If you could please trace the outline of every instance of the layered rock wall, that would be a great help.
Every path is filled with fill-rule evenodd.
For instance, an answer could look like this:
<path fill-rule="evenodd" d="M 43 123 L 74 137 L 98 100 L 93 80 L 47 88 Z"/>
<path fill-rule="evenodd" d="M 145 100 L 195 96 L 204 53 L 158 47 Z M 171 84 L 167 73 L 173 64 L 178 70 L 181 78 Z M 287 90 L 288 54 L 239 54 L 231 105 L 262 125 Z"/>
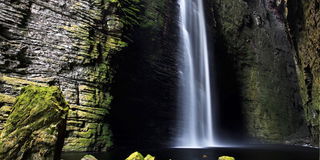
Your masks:
<path fill-rule="evenodd" d="M 67 101 L 70 105 L 70 110 L 67 123 L 67 135 L 64 148 L 65 151 L 98 151 L 105 150 L 111 146 L 111 135 L 108 124 L 104 122 L 110 106 L 109 105 L 112 98 L 110 94 L 110 84 L 113 78 L 113 70 L 109 62 L 111 57 L 127 45 L 122 39 L 124 35 L 121 33 L 135 23 L 135 14 L 140 11 L 136 6 L 140 1 L 94 0 L 51 0 L 47 1 L 41 0 L 0 0 L 0 49 L 1 53 L 0 58 L 0 70 L 1 74 L 0 81 L 0 131 L 9 114 L 15 98 L 23 86 L 31 84 L 41 86 L 55 85 L 60 87 Z"/>

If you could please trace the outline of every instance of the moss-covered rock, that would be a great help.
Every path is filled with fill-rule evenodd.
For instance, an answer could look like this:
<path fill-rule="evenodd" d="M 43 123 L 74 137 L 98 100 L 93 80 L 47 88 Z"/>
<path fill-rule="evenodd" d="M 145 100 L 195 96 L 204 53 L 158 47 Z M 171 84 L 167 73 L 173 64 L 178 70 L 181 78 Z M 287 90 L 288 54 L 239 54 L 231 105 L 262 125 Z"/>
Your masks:
<path fill-rule="evenodd" d="M 226 156 L 222 156 L 217 159 L 219 160 L 235 160 L 235 158 L 234 157 Z"/>
<path fill-rule="evenodd" d="M 155 160 L 155 157 L 148 154 L 144 159 L 145 160 Z"/>
<path fill-rule="evenodd" d="M 62 148 L 64 136 L 67 114 L 69 108 L 59 88 L 57 87 L 43 87 L 29 86 L 22 89 L 22 94 L 18 96 L 11 113 L 5 125 L 0 137 L 1 141 L 0 146 L 0 159 L 7 160 L 18 159 L 40 159 L 47 160 L 59 158 L 59 154 Z"/>
<path fill-rule="evenodd" d="M 82 160 L 98 160 L 92 155 L 86 155 L 82 158 L 80 159 Z"/>
<path fill-rule="evenodd" d="M 127 156 L 126 160 L 144 160 L 144 158 L 142 154 L 138 152 L 136 152 L 132 153 L 128 158 Z"/>
<path fill-rule="evenodd" d="M 72 107 L 72 111 L 68 117 L 68 127 L 65 146 L 65 151 L 106 151 L 112 143 L 110 141 L 111 133 L 104 120 L 106 119 L 112 98 L 110 91 L 111 85 L 115 71 L 111 63 L 111 58 L 127 46 L 128 37 L 132 32 L 128 30 L 138 23 L 137 15 L 140 13 L 140 0 L 90 0 L 70 1 L 52 0 L 41 3 L 36 3 L 31 0 L 26 0 L 22 1 L 15 1 L 14 3 L 0 2 L 0 14 L 6 16 L 1 16 L 0 21 L 6 21 L 0 25 L 0 48 L 1 52 L 0 59 L 0 133 L 8 116 L 7 112 L 15 98 L 23 87 L 27 85 L 44 86 L 59 85 L 68 103 L 77 107 Z M 86 126 L 94 123 L 97 127 L 87 130 Z"/>
<path fill-rule="evenodd" d="M 151 155 L 149 155 L 149 154 L 145 157 L 144 158 L 142 154 L 138 152 L 136 152 L 132 153 L 128 158 L 127 156 L 126 160 L 155 160 L 155 157 Z"/>

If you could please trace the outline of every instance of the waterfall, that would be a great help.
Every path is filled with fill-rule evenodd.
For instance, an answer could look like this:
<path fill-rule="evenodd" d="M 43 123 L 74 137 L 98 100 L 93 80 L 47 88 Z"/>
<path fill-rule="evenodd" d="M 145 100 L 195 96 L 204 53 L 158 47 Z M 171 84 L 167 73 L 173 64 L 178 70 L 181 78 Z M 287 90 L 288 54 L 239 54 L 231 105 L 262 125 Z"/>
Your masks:
<path fill-rule="evenodd" d="M 212 100 L 210 73 L 210 64 L 205 20 L 203 4 L 202 0 L 179 0 L 180 10 L 180 46 L 182 53 L 180 64 L 180 82 L 181 86 L 179 92 L 179 101 L 180 109 L 178 117 L 180 118 L 178 128 L 178 134 L 176 138 L 175 145 L 177 147 L 204 147 L 215 146 L 213 115 L 213 109 L 215 105 Z"/>

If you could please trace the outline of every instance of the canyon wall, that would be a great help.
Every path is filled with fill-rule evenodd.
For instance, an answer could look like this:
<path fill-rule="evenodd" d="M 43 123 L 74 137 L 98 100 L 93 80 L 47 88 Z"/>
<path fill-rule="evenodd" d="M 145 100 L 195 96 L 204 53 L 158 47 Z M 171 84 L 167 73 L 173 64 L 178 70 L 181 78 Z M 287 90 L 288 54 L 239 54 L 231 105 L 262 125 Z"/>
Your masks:
<path fill-rule="evenodd" d="M 44 86 L 59 86 L 70 106 L 68 117 L 64 151 L 105 151 L 112 145 L 110 123 L 114 124 L 116 143 L 127 145 L 125 137 L 133 138 L 132 145 L 147 140 L 152 147 L 153 141 L 168 143 L 173 134 L 176 112 L 177 65 L 176 60 L 179 55 L 177 44 L 177 0 L 23 0 L 0 0 L 0 133 L 10 113 L 16 98 L 22 87 L 29 85 Z M 319 136 L 320 87 L 319 28 L 319 0 L 260 0 L 205 0 L 207 9 L 208 30 L 211 38 L 210 43 L 215 49 L 215 60 L 219 69 L 217 74 L 220 93 L 221 118 L 230 120 L 222 122 L 226 129 L 241 123 L 245 133 L 258 140 L 264 142 L 299 144 L 318 144 Z"/>
<path fill-rule="evenodd" d="M 129 28 L 136 23 L 136 14 L 139 10 L 138 0 L 134 1 L 125 0 L 121 1 L 113 0 L 51 0 L 47 1 L 41 0 L 0 0 L 0 7 L 0 70 L 1 74 L 0 81 L 0 132 L 5 123 L 15 99 L 22 87 L 28 85 L 45 86 L 52 85 L 59 86 L 70 106 L 68 117 L 64 151 L 104 151 L 112 145 L 109 126 L 105 121 L 108 115 L 112 98 L 110 94 L 110 85 L 113 79 L 113 70 L 110 64 L 110 58 L 128 44 L 123 39 L 125 30 L 129 32 Z"/>
<path fill-rule="evenodd" d="M 211 27 L 216 30 L 216 53 L 218 57 L 223 57 L 221 68 L 230 68 L 224 73 L 220 74 L 225 77 L 224 82 L 226 83 L 234 81 L 226 78 L 234 77 L 236 82 L 232 89 L 226 84 L 221 84 L 226 87 L 232 92 L 239 91 L 239 106 L 228 107 L 231 110 L 240 106 L 244 123 L 245 132 L 260 141 L 269 142 L 297 144 L 318 144 L 319 133 L 319 26 L 317 23 L 319 19 L 319 1 L 312 1 L 292 2 L 284 0 L 241 0 L 237 1 L 231 0 L 216 0 L 208 2 L 211 4 L 211 14 L 209 19 Z M 293 31 L 292 27 L 298 25 L 297 21 L 304 21 L 297 29 Z M 299 11 L 300 17 L 291 15 Z M 232 76 L 228 76 L 228 74 L 236 74 Z M 226 96 L 224 100 L 228 100 Z"/>
<path fill-rule="evenodd" d="M 320 124 L 320 22 L 320 10 L 319 8 L 320 4 L 320 0 L 289 0 L 288 3 L 288 22 L 290 26 L 290 30 L 295 48 L 297 52 L 296 56 L 297 66 L 296 64 L 299 81 L 300 91 L 300 95 L 301 95 L 304 113 L 305 118 L 313 139 L 315 143 L 319 144 Z"/>

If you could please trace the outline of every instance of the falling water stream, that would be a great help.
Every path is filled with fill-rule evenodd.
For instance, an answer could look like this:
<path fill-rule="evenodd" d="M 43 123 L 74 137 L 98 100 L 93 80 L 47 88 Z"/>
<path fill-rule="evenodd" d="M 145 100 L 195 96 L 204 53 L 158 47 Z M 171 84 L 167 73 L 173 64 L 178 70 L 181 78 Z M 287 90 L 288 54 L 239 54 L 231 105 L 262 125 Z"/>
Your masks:
<path fill-rule="evenodd" d="M 203 4 L 202 0 L 179 0 L 180 10 L 180 45 L 182 52 L 182 58 L 180 66 L 181 75 L 180 80 L 181 85 L 180 90 L 180 110 L 179 114 L 180 119 L 178 133 L 175 143 L 175 147 L 187 147 L 194 148 L 215 146 L 213 117 L 212 113 L 214 106 L 212 99 L 210 73 L 210 64 L 205 20 Z"/>

